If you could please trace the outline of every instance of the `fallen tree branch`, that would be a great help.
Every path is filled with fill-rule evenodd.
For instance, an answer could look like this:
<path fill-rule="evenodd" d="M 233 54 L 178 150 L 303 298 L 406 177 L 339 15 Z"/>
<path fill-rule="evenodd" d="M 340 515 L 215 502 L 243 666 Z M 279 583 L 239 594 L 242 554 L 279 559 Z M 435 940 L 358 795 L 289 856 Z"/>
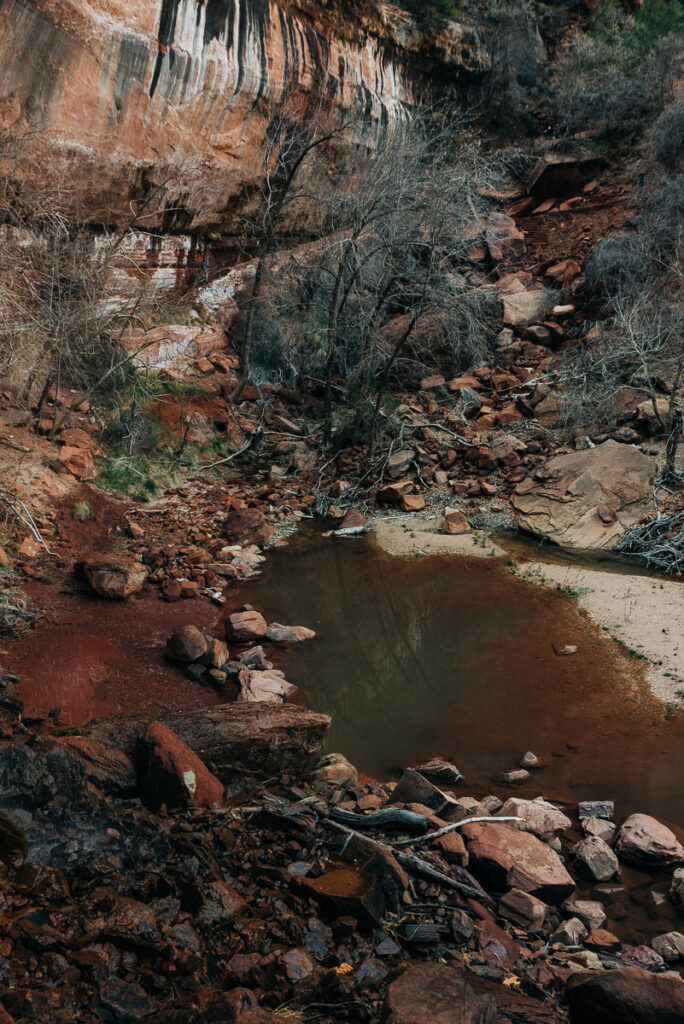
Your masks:
<path fill-rule="evenodd" d="M 448 434 L 451 438 L 462 446 L 468 448 L 476 448 L 480 447 L 489 448 L 492 446 L 484 442 L 480 443 L 475 443 L 465 440 L 462 436 L 442 425 L 434 423 L 422 423 L 418 424 L 406 424 L 404 428 L 409 433 L 415 430 L 422 429 L 430 429 Z"/>
<path fill-rule="evenodd" d="M 206 471 L 230 462 L 246 452 L 252 445 L 256 439 L 262 435 L 261 429 L 257 428 L 249 437 L 245 443 L 236 451 L 226 457 L 209 464 L 203 466 L 192 476 L 195 477 Z"/>
<path fill-rule="evenodd" d="M 30 530 L 37 542 L 39 542 L 45 550 L 48 555 L 52 554 L 36 525 L 32 515 L 30 511 L 21 499 L 16 496 L 11 496 L 2 489 L 0 489 L 0 501 L 9 507 L 16 518 L 25 526 Z"/>
<path fill-rule="evenodd" d="M 434 832 L 420 836 L 394 842 L 393 848 L 407 846 L 426 842 L 443 836 L 468 824 L 479 822 L 501 823 L 504 822 L 516 822 L 525 821 L 526 819 L 519 817 L 503 817 L 482 816 L 476 817 L 466 818 L 458 822 L 450 824 Z"/>
<path fill-rule="evenodd" d="M 361 829 L 382 829 L 390 827 L 420 831 L 424 831 L 428 824 L 427 818 L 423 815 L 399 808 L 389 808 L 368 814 L 360 814 L 333 807 L 330 811 L 330 818 L 338 822 Z"/>
<path fill-rule="evenodd" d="M 394 857 L 404 867 L 410 872 L 429 881 L 437 883 L 443 887 L 454 891 L 467 898 L 483 902 L 483 893 L 477 889 L 464 883 L 458 882 L 434 868 L 427 862 L 411 854 L 397 851 L 387 844 L 376 839 L 375 842 Z M 322 820 L 325 825 L 336 830 L 351 836 L 356 835 L 363 838 L 358 832 L 328 818 Z"/>

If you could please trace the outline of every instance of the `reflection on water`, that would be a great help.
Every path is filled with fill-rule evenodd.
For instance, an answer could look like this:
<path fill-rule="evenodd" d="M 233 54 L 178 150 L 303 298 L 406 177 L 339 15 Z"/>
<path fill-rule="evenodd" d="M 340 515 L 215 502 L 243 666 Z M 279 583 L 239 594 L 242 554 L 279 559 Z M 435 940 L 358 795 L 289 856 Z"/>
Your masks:
<path fill-rule="evenodd" d="M 321 634 L 312 644 L 281 656 L 288 677 L 309 691 L 313 708 L 333 715 L 330 748 L 342 751 L 366 773 L 380 775 L 433 753 L 450 757 L 466 776 L 468 792 L 484 792 L 530 748 L 546 763 L 520 792 L 531 796 L 543 791 L 560 799 L 614 798 L 621 814 L 644 809 L 684 825 L 684 796 L 678 783 L 682 765 L 683 715 L 669 720 L 640 677 L 639 664 L 619 653 L 598 627 L 578 614 L 572 598 L 518 581 L 493 561 L 442 558 L 398 559 L 383 555 L 367 540 L 320 542 L 294 541 L 294 551 L 273 554 L 265 575 L 242 592 L 270 618 L 311 626 Z M 558 658 L 551 644 L 579 644 L 577 655 Z"/>

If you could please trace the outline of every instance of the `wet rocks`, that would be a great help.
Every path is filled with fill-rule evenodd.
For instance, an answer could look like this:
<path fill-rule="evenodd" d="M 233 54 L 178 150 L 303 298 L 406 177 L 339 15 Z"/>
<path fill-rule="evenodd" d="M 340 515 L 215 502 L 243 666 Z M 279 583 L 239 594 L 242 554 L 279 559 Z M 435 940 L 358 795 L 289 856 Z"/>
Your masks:
<path fill-rule="evenodd" d="M 651 940 L 651 946 L 662 959 L 670 964 L 684 959 L 684 934 L 677 931 L 673 931 L 657 936 Z"/>
<path fill-rule="evenodd" d="M 578 815 L 581 821 L 588 819 L 597 818 L 612 821 L 614 814 L 614 801 L 585 801 L 578 804 Z"/>
<path fill-rule="evenodd" d="M 388 986 L 382 1016 L 383 1024 L 495 1024 L 498 1018 L 496 1004 L 492 994 L 479 994 L 475 987 L 477 980 L 462 970 L 438 964 L 419 964 L 410 967 Z"/>
<path fill-rule="evenodd" d="M 340 753 L 331 753 L 322 758 L 311 774 L 312 781 L 324 783 L 331 786 L 354 787 L 358 784 L 359 778 L 357 769 Z"/>
<path fill-rule="evenodd" d="M 563 909 L 569 914 L 580 919 L 589 931 L 594 931 L 601 928 L 605 923 L 607 918 L 602 904 L 598 901 L 584 900 L 568 900 L 563 903 Z"/>
<path fill-rule="evenodd" d="M 121 600 L 140 591 L 146 583 L 150 570 L 134 558 L 117 554 L 101 555 L 94 554 L 86 557 L 77 567 L 84 575 L 91 588 L 98 596 L 114 600 Z"/>
<path fill-rule="evenodd" d="M 499 891 L 509 888 L 517 888 L 553 905 L 559 904 L 573 892 L 575 884 L 556 853 L 547 845 L 529 833 L 517 831 L 506 824 L 482 823 L 465 824 L 462 830 L 470 857 L 470 869 L 483 884 Z"/>
<path fill-rule="evenodd" d="M 137 774 L 130 758 L 118 748 L 101 744 L 82 736 L 55 737 L 54 743 L 62 747 L 81 762 L 87 780 L 107 794 L 131 795 L 137 789 Z"/>
<path fill-rule="evenodd" d="M 615 844 L 615 849 L 620 860 L 627 864 L 648 869 L 658 869 L 672 866 L 684 862 L 684 849 L 671 830 L 651 816 L 643 814 L 634 814 L 627 819 L 619 830 Z"/>
<path fill-rule="evenodd" d="M 202 658 L 207 652 L 207 640 L 200 630 L 192 625 L 186 625 L 175 631 L 167 641 L 166 656 L 169 660 L 185 664 L 189 664 Z"/>
<path fill-rule="evenodd" d="M 262 671 L 258 670 L 245 669 L 239 674 L 240 692 L 237 701 L 252 703 L 281 703 L 294 694 L 297 688 L 286 680 L 281 672 L 273 670 Z"/>
<path fill-rule="evenodd" d="M 207 768 L 203 761 L 162 722 L 154 722 L 146 729 L 140 744 L 140 755 L 142 763 L 141 780 L 141 792 L 144 800 L 151 809 L 158 810 L 163 803 L 169 807 L 198 807 L 219 803 L 223 796 L 223 785 Z"/>
<path fill-rule="evenodd" d="M 505 801 L 497 815 L 504 817 L 521 817 L 523 821 L 511 823 L 512 827 L 522 831 L 529 832 L 546 841 L 553 839 L 557 834 L 571 827 L 571 820 L 553 805 L 543 799 L 533 800 L 512 797 Z"/>
<path fill-rule="evenodd" d="M 578 872 L 582 876 L 598 882 L 607 881 L 617 874 L 619 867 L 618 858 L 605 841 L 596 836 L 589 836 L 573 847 L 572 852 Z"/>
<path fill-rule="evenodd" d="M 287 645 L 298 644 L 313 639 L 317 635 L 315 631 L 303 626 L 289 626 L 274 622 L 268 624 L 266 632 L 266 637 L 270 642 Z"/>
<path fill-rule="evenodd" d="M 636 967 L 629 967 L 615 970 L 575 975 L 567 983 L 565 995 L 569 1007 L 571 1024 L 623 1024 L 628 1021 L 632 1024 L 680 1024 L 684 1017 L 684 984 L 680 978 L 669 975 L 655 975 Z"/>
<path fill-rule="evenodd" d="M 543 927 L 549 908 L 545 903 L 530 894 L 518 889 L 512 889 L 499 900 L 498 911 L 500 916 L 510 921 L 518 927 L 530 932 L 538 931 Z"/>
<path fill-rule="evenodd" d="M 453 785 L 463 780 L 463 776 L 455 765 L 441 758 L 433 758 L 429 761 L 416 767 L 416 771 L 426 778 L 445 785 Z"/>
<path fill-rule="evenodd" d="M 441 817 L 450 820 L 449 809 L 454 807 L 455 801 L 435 786 L 419 772 L 413 769 L 405 769 L 390 798 L 390 803 L 417 804 L 422 804 Z M 454 819 L 459 820 L 460 814 Z"/>
<path fill-rule="evenodd" d="M 226 637 L 228 642 L 243 643 L 252 643 L 260 641 L 266 637 L 268 628 L 266 621 L 260 613 L 254 610 L 247 610 L 230 614 L 225 621 Z"/>

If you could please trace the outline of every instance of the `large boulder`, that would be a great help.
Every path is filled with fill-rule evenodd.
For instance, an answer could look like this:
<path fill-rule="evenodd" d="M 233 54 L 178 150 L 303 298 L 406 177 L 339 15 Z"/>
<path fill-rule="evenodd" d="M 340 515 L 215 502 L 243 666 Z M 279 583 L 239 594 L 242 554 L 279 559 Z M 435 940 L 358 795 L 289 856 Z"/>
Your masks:
<path fill-rule="evenodd" d="M 207 652 L 207 640 L 200 630 L 192 624 L 188 624 L 175 631 L 167 641 L 166 652 L 167 659 L 184 664 L 189 664 L 204 656 Z"/>
<path fill-rule="evenodd" d="M 651 509 L 655 463 L 638 449 L 609 440 L 594 448 L 551 458 L 517 486 L 511 500 L 520 526 L 531 532 L 545 537 L 562 546 L 581 549 L 614 548 L 619 544 L 625 530 Z"/>
<path fill-rule="evenodd" d="M 94 554 L 86 557 L 78 567 L 82 572 L 93 591 L 99 596 L 109 599 L 121 600 L 140 591 L 148 578 L 149 569 L 137 560 L 129 556 L 113 554 Z"/>
<path fill-rule="evenodd" d="M 533 895 L 544 902 L 556 905 L 568 898 L 575 888 L 574 881 L 553 849 L 530 833 L 518 831 L 506 824 L 479 822 L 465 825 L 462 830 L 470 858 L 470 869 L 475 876 L 485 886 L 501 892 L 509 888 L 517 888 Z"/>
<path fill-rule="evenodd" d="M 209 770 L 200 758 L 163 723 L 154 721 L 146 730 L 140 744 L 140 754 L 142 763 L 141 790 L 144 802 L 153 810 L 158 810 L 163 803 L 170 808 L 184 808 L 206 806 L 219 803 L 223 796 L 223 785 Z"/>
<path fill-rule="evenodd" d="M 224 524 L 224 536 L 233 543 L 246 544 L 256 544 L 262 547 L 273 533 L 273 528 L 266 523 L 265 516 L 260 510 L 252 508 L 233 510 L 228 514 Z"/>
<path fill-rule="evenodd" d="M 684 1019 L 684 980 L 671 975 L 655 975 L 636 967 L 629 967 L 620 969 L 572 976 L 566 985 L 566 999 L 569 1006 L 571 1024 L 681 1024 Z"/>
<path fill-rule="evenodd" d="M 463 970 L 438 964 L 420 964 L 410 967 L 388 986 L 382 1016 L 383 1024 L 496 1024 L 498 1017 L 496 1003 L 491 994 L 478 992 L 476 988 L 478 984 L 476 977 L 467 975 Z"/>
<path fill-rule="evenodd" d="M 615 849 L 620 860 L 628 864 L 649 869 L 656 869 L 669 867 L 684 861 L 684 849 L 671 830 L 651 816 L 642 814 L 634 814 L 627 819 L 619 830 L 615 845 Z"/>

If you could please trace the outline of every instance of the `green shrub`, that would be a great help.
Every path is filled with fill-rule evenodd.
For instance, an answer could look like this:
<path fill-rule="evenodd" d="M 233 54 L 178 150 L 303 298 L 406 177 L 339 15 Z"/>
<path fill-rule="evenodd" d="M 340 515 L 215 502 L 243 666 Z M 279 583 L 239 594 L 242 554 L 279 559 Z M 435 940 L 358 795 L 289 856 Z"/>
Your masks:
<path fill-rule="evenodd" d="M 95 519 L 95 514 L 89 502 L 85 501 L 77 501 L 72 508 L 72 518 L 78 522 L 83 522 Z"/>
<path fill-rule="evenodd" d="M 655 155 L 658 161 L 669 169 L 673 169 L 684 156 L 684 100 L 680 100 L 674 108 L 665 112 L 658 118 L 653 131 L 653 140 Z"/>

